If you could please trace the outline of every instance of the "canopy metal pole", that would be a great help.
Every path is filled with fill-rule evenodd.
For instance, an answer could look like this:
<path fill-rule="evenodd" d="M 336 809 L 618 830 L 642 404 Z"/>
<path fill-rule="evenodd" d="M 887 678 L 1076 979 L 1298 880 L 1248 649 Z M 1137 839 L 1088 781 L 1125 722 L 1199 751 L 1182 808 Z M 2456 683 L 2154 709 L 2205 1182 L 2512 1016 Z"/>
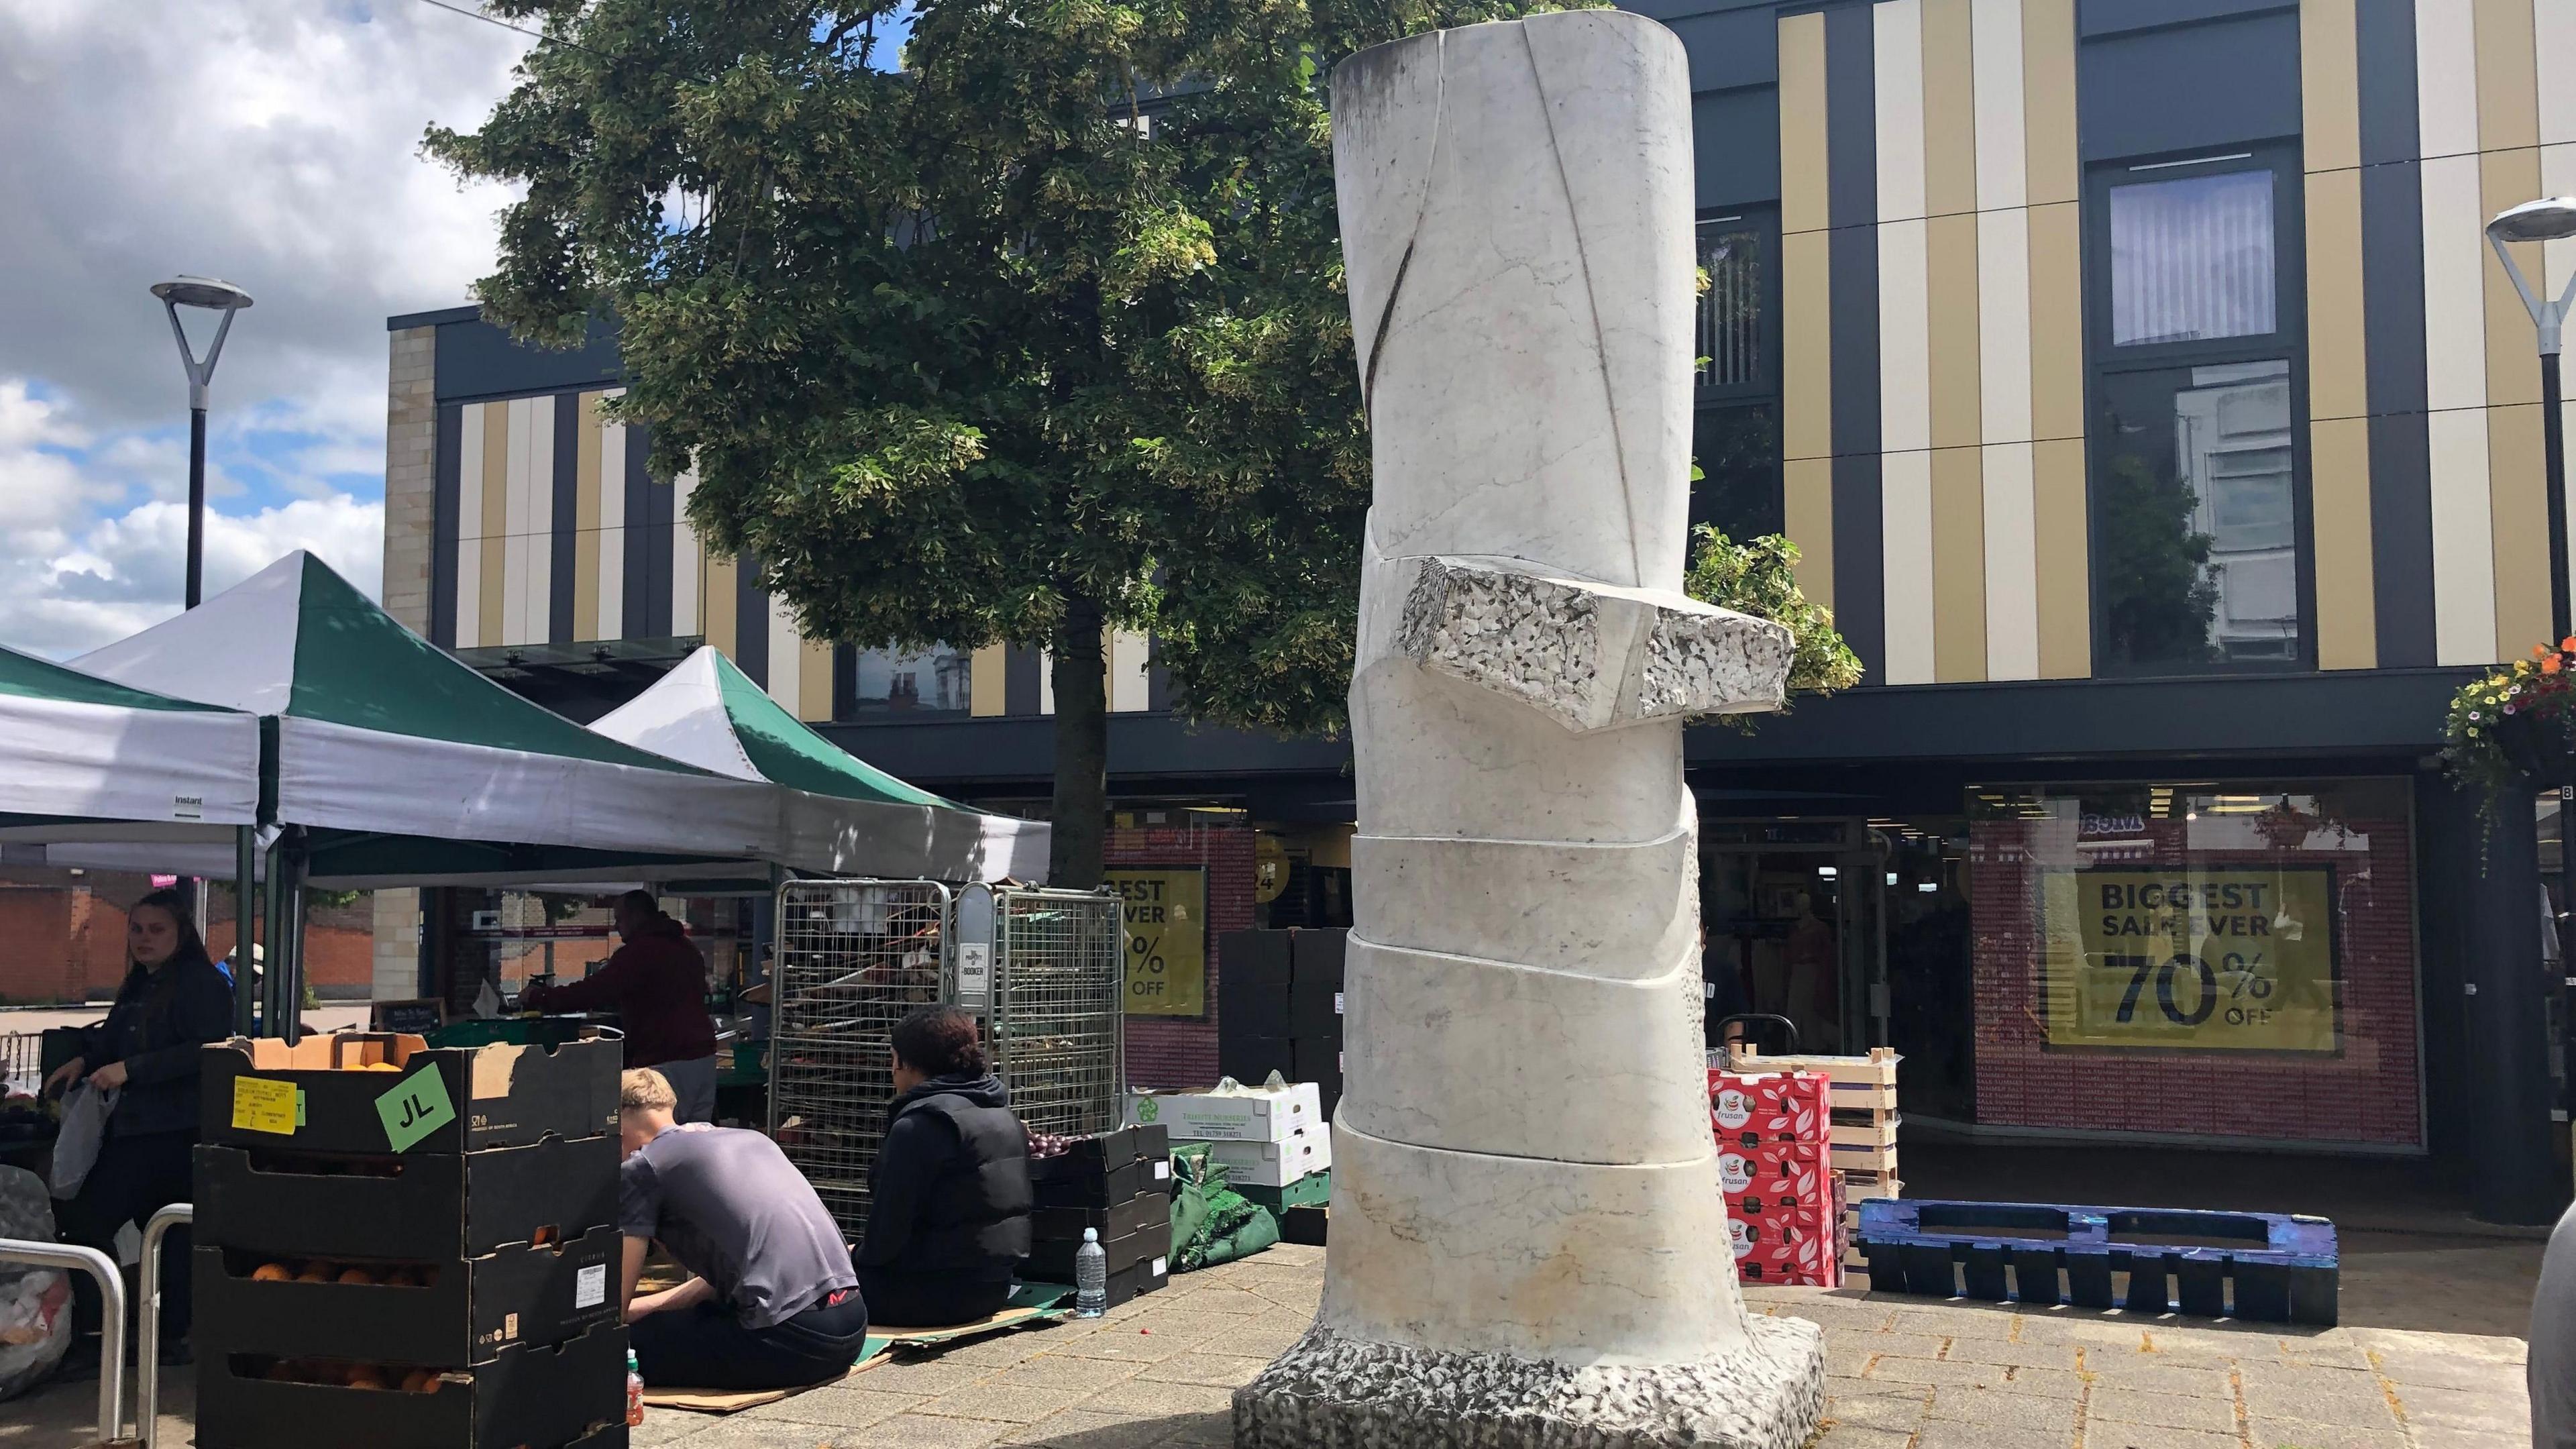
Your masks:
<path fill-rule="evenodd" d="M 193 1205 L 187 1202 L 165 1206 L 151 1217 L 143 1230 L 139 1269 L 138 1342 L 142 1347 L 137 1356 L 137 1435 L 144 1449 L 154 1449 L 157 1439 L 159 1384 L 158 1380 L 163 1242 L 171 1228 L 193 1222 Z M 194 1264 L 184 1261 L 178 1265 L 179 1272 L 191 1272 Z"/>
<path fill-rule="evenodd" d="M 254 976 L 253 960 L 255 928 L 262 914 L 257 883 L 257 857 L 256 826 L 238 826 L 236 836 L 235 914 L 236 938 L 233 953 L 233 994 L 235 1035 L 247 1037 L 254 1033 L 257 1007 L 252 991 Z"/>
<path fill-rule="evenodd" d="M 126 1340 L 126 1302 L 123 1278 L 116 1262 L 99 1250 L 83 1246 L 0 1238 L 0 1261 L 83 1271 L 95 1279 L 101 1298 L 101 1355 L 98 1397 L 98 1436 L 103 1445 L 120 1439 Z"/>
<path fill-rule="evenodd" d="M 270 847 L 265 887 L 267 922 L 263 967 L 260 978 L 260 1035 L 275 1037 L 283 1035 L 284 1016 L 279 1006 L 279 983 L 286 967 L 288 894 L 286 890 L 288 839 L 283 832 Z"/>
<path fill-rule="evenodd" d="M 284 963 L 271 971 L 278 981 L 280 1037 L 292 1044 L 302 1036 L 301 1014 L 304 992 L 304 950 L 306 934 L 306 860 L 301 828 L 289 830 L 293 845 L 286 859 L 286 878 L 283 884 L 285 918 L 279 940 Z"/>

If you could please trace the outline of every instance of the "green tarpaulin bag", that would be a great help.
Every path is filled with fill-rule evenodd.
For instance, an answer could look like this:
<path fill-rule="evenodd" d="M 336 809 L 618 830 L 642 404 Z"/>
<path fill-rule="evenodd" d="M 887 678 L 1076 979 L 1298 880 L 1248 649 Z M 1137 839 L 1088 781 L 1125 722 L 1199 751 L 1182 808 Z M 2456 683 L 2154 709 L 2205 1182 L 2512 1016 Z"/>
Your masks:
<path fill-rule="evenodd" d="M 1280 1240 L 1277 1220 L 1268 1212 L 1228 1188 L 1225 1167 L 1211 1158 L 1204 1144 L 1185 1144 L 1174 1151 L 1176 1189 L 1172 1214 L 1172 1271 L 1188 1272 L 1258 1253 Z"/>

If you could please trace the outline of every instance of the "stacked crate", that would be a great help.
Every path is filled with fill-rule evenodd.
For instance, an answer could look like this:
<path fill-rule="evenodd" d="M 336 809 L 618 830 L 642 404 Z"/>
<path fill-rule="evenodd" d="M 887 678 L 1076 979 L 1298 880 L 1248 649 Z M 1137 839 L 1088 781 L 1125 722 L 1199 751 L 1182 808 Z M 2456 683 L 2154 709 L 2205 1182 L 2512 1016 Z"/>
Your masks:
<path fill-rule="evenodd" d="M 198 1385 L 196 1442 L 204 1449 L 616 1449 L 624 1444 L 626 1343 L 617 1291 L 622 1243 L 617 1228 L 619 1043 L 613 1040 L 432 1049 L 417 1035 L 364 1034 L 285 1041 L 237 1039 L 204 1050 L 202 1144 L 196 1149 L 193 1283 Z"/>
<path fill-rule="evenodd" d="M 1841 1181 L 1846 1202 L 1841 1239 L 1845 1271 L 1866 1274 L 1868 1267 L 1856 1244 L 1860 1202 L 1873 1198 L 1901 1198 L 1903 1185 L 1898 1171 L 1897 1142 L 1901 1120 L 1897 1103 L 1897 1072 L 1901 1057 L 1892 1048 L 1872 1048 L 1866 1056 L 1789 1055 L 1773 1057 L 1746 1046 L 1731 1053 L 1737 1071 L 1816 1072 L 1829 1082 L 1830 1128 L 1829 1161 Z"/>
<path fill-rule="evenodd" d="M 1827 1081 L 1820 1075 L 1798 1072 L 1747 1074 L 1712 1067 L 1708 1075 L 1711 1116 L 1718 1149 L 1718 1165 L 1739 1276 L 1744 1283 L 1832 1287 L 1840 1285 L 1842 1200 L 1838 1176 L 1829 1167 Z"/>
<path fill-rule="evenodd" d="M 1217 1022 L 1220 1074 L 1257 1085 L 1275 1073 L 1287 1081 L 1315 1084 L 1321 1113 L 1328 1121 L 1342 1090 L 1345 928 L 1229 931 L 1220 939 Z"/>
<path fill-rule="evenodd" d="M 1164 1287 L 1169 1276 L 1171 1187 L 1170 1138 L 1161 1126 L 1138 1126 L 1040 1144 L 1057 1150 L 1031 1159 L 1030 1170 L 1036 1206 L 1032 1216 L 1032 1251 L 1021 1275 L 1030 1281 L 1075 1284 L 1075 1260 L 1086 1228 L 1096 1231 L 1106 1259 L 1109 1307 Z"/>

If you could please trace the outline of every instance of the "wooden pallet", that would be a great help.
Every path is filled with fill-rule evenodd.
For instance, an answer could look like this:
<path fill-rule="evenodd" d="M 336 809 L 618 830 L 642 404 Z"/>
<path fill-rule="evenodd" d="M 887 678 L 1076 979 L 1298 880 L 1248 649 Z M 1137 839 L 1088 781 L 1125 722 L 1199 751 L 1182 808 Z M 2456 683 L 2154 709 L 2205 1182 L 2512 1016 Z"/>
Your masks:
<path fill-rule="evenodd" d="M 1831 1085 L 1831 1104 L 1838 1116 L 1846 1110 L 1872 1110 L 1893 1114 L 1897 1108 L 1897 1070 L 1901 1057 L 1891 1048 L 1873 1048 L 1867 1056 L 1765 1055 L 1749 1045 L 1730 1051 L 1731 1070 L 1741 1073 L 1769 1071 L 1802 1071 L 1823 1074 Z"/>

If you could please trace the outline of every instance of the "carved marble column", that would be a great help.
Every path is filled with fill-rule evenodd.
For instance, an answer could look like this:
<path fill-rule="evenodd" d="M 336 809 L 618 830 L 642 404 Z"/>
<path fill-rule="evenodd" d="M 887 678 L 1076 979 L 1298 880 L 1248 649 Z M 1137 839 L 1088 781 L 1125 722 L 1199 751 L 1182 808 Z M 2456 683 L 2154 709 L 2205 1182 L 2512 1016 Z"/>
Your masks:
<path fill-rule="evenodd" d="M 1581 10 L 1420 36 L 1354 55 L 1333 74 L 1338 202 L 1375 467 L 1351 702 L 1360 802 L 1345 1025 L 1346 1089 L 1334 1126 L 1335 1189 L 1324 1306 L 1311 1333 L 1236 1398 L 1236 1443 L 1246 1449 L 1384 1446 L 1797 1446 L 1821 1407 L 1821 1346 L 1810 1324 L 1747 1317 L 1738 1292 L 1705 1097 L 1697 952 L 1695 811 L 1682 781 L 1680 724 L 1687 715 L 1777 707 L 1792 647 L 1784 629 L 1684 597 L 1693 292 L 1691 136 L 1684 52 L 1669 30 L 1632 13 Z"/>

